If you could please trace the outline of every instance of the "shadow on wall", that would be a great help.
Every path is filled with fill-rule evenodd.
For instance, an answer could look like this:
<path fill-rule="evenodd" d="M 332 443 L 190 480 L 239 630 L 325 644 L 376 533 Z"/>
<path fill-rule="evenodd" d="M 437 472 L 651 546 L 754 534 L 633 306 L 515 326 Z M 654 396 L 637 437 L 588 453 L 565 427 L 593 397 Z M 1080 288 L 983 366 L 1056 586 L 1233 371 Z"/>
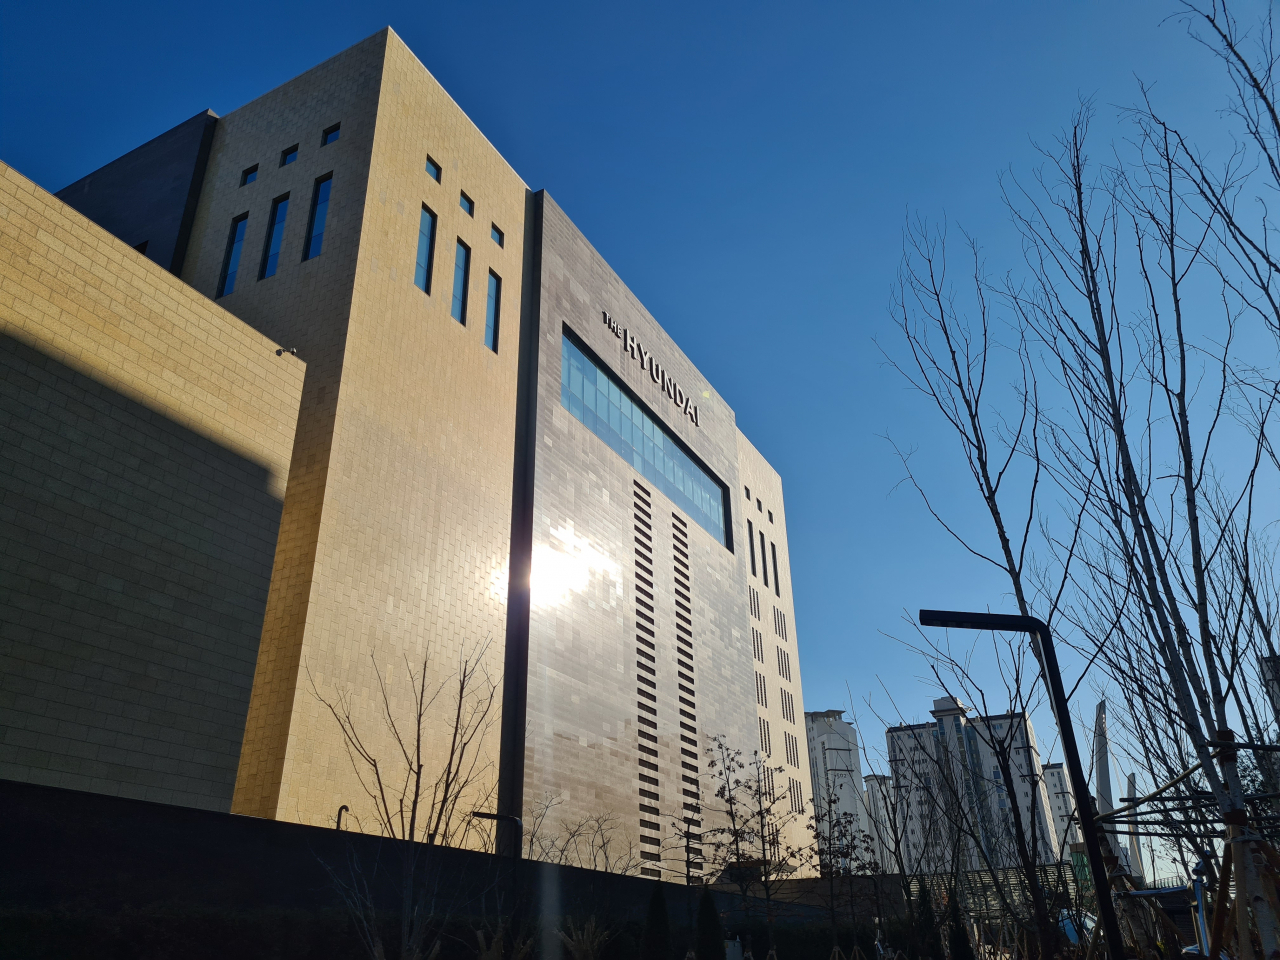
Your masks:
<path fill-rule="evenodd" d="M 11 337 L 0 338 L 0 778 L 229 811 L 283 506 L 270 492 L 268 470 Z"/>

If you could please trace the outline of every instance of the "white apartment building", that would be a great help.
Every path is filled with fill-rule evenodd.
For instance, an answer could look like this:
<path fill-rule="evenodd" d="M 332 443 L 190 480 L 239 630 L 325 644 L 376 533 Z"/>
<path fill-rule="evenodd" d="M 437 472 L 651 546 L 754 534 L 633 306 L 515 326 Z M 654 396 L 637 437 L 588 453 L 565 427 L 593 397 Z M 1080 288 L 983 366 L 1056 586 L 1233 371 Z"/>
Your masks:
<path fill-rule="evenodd" d="M 954 697 L 935 699 L 930 723 L 894 726 L 885 731 L 893 783 L 893 805 L 901 827 L 904 864 L 908 872 L 943 872 L 1014 866 L 1018 862 L 1015 808 L 1039 862 L 1056 862 L 1060 848 L 1050 822 L 1050 801 L 1032 725 L 1024 713 L 970 717 L 970 708 Z M 1009 757 L 1010 776 L 1007 782 L 998 757 L 1003 753 Z"/>
<path fill-rule="evenodd" d="M 824 836 L 831 836 L 833 849 L 841 845 L 838 840 L 843 835 L 848 839 L 867 831 L 868 819 L 866 815 L 857 731 L 844 718 L 843 709 L 805 713 L 812 795 L 815 814 L 821 825 Z M 846 870 L 849 858 L 846 851 L 839 858 L 839 867 Z M 823 859 L 827 859 L 826 853 L 820 853 Z"/>
<path fill-rule="evenodd" d="M 1069 778 L 1062 763 L 1051 763 L 1043 766 L 1043 774 L 1054 825 L 1054 833 L 1062 858 L 1069 858 L 1070 844 L 1080 842 L 1078 829 L 1074 819 L 1075 801 Z"/>
<path fill-rule="evenodd" d="M 881 872 L 892 873 L 898 871 L 893 851 L 893 839 L 894 825 L 892 807 L 893 788 L 892 778 L 884 774 L 867 774 L 864 779 L 865 788 L 863 793 L 868 824 L 867 831 L 871 838 L 872 851 L 881 868 Z"/>

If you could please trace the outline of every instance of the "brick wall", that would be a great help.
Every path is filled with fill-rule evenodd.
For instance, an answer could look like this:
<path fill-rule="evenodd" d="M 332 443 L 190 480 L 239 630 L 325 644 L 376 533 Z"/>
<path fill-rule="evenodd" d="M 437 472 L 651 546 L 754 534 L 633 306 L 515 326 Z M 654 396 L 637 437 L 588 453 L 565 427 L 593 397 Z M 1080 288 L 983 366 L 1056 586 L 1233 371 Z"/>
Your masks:
<path fill-rule="evenodd" d="M 262 623 L 302 384 L 303 364 L 158 266 L 15 172 L 0 163 L 0 777 L 222 810 L 229 808 Z"/>

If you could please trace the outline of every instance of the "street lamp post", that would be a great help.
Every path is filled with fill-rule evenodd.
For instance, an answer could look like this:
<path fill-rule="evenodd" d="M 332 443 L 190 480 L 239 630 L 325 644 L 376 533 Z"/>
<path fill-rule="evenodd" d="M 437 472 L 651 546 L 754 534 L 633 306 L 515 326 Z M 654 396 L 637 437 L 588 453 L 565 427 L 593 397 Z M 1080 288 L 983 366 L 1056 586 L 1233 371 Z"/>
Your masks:
<path fill-rule="evenodd" d="M 1097 898 L 1099 918 L 1111 960 L 1125 960 L 1124 950 L 1107 872 L 1089 799 L 1090 794 L 1081 763 L 1072 722 L 1049 627 L 1037 618 L 1013 615 L 933 610 L 919 610 L 919 623 L 924 626 L 1027 633 L 1033 638 L 1061 740 L 1065 762 L 1075 798 L 1077 811 Z"/>

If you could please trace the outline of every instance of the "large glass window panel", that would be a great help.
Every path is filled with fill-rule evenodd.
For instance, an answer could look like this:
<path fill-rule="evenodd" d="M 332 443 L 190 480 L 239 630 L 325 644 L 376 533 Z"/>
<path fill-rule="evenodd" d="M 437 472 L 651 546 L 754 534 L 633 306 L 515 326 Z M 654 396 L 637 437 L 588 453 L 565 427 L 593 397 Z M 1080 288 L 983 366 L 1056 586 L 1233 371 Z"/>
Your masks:
<path fill-rule="evenodd" d="M 454 283 L 451 312 L 451 316 L 460 323 L 465 325 L 468 295 L 470 255 L 470 248 L 459 239 L 456 248 Z"/>
<path fill-rule="evenodd" d="M 562 405 L 571 413 L 720 542 L 727 545 L 725 487 L 695 462 L 670 432 L 630 399 L 610 372 L 595 363 L 568 335 L 562 336 Z"/>
<path fill-rule="evenodd" d="M 501 279 L 491 271 L 489 275 L 485 335 L 485 345 L 496 353 L 498 348 L 498 331 L 500 315 Z"/>
<path fill-rule="evenodd" d="M 415 284 L 426 293 L 430 293 L 437 219 L 435 214 L 424 205 L 421 212 L 415 276 Z"/>
<path fill-rule="evenodd" d="M 303 259 L 308 260 L 319 255 L 322 251 L 332 179 L 330 174 L 317 181 L 313 194 L 312 207 Z"/>
<path fill-rule="evenodd" d="M 262 266 L 260 272 L 260 280 L 273 276 L 277 270 L 279 256 L 283 237 L 289 202 L 287 194 L 274 201 L 269 221 L 266 243 L 264 247 Z"/>
<path fill-rule="evenodd" d="M 217 294 L 220 297 L 231 294 L 235 287 L 247 224 L 247 213 L 235 219 L 232 223 Z"/>

